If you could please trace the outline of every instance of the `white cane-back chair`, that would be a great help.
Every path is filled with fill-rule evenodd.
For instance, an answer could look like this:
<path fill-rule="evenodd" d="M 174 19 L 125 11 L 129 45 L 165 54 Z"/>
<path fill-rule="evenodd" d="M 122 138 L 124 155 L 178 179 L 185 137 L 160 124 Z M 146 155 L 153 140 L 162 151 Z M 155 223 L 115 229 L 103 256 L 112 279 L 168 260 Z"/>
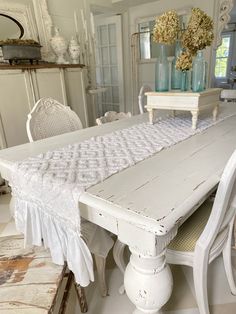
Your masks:
<path fill-rule="evenodd" d="M 51 98 L 43 98 L 38 100 L 30 113 L 26 124 L 28 137 L 30 142 L 77 130 L 82 129 L 82 124 L 79 118 L 74 111 L 73 111 L 68 107 Z M 81 225 L 82 235 L 90 250 L 94 255 L 98 273 L 98 280 L 99 286 L 102 296 L 107 296 L 107 288 L 105 278 L 105 271 L 106 257 L 113 245 L 113 241 L 106 231 L 100 227 L 93 224 L 85 220 L 81 220 Z"/>
<path fill-rule="evenodd" d="M 130 118 L 132 116 L 130 112 L 126 113 L 122 112 L 118 112 L 118 113 L 114 111 L 109 111 L 105 113 L 104 116 L 101 117 L 96 119 L 96 121 L 97 125 L 101 125 L 105 123 L 112 122 L 118 120 L 120 120 L 126 118 Z"/>
<path fill-rule="evenodd" d="M 228 281 L 232 294 L 236 295 L 236 288 L 233 273 L 231 259 L 231 253 L 232 235 L 236 209 L 236 150 L 229 160 L 225 168 L 218 187 L 214 201 L 208 199 L 179 229 L 177 235 L 172 241 L 168 247 L 166 254 L 167 262 L 173 264 L 187 265 L 193 267 L 193 274 L 196 298 L 200 314 L 209 314 L 209 310 L 207 290 L 207 275 L 208 265 L 218 256 L 222 253 L 225 270 Z"/>
<path fill-rule="evenodd" d="M 147 85 L 143 85 L 140 90 L 138 98 L 138 101 L 140 114 L 143 114 L 144 113 L 144 109 L 147 103 L 147 98 L 145 94 L 146 92 L 150 92 L 152 91 L 151 87 Z"/>
<path fill-rule="evenodd" d="M 66 106 L 60 103 L 56 100 L 52 98 L 42 98 L 37 101 L 35 105 L 31 111 L 28 115 L 27 124 L 26 123 L 27 134 L 30 142 L 57 135 L 78 130 L 83 128 L 82 124 L 80 119 L 75 112 L 71 110 L 69 106 Z"/>

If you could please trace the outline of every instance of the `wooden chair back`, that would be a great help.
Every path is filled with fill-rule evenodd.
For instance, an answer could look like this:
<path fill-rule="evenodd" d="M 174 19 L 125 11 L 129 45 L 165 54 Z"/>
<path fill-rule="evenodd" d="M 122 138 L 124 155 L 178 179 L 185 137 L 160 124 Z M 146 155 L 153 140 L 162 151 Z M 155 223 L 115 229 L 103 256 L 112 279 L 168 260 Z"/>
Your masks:
<path fill-rule="evenodd" d="M 195 250 L 209 252 L 218 234 L 229 228 L 230 223 L 234 222 L 236 211 L 236 150 L 232 155 L 227 164 L 222 175 L 217 191 L 214 202 L 210 217 L 204 230 L 198 240 L 196 244 Z"/>

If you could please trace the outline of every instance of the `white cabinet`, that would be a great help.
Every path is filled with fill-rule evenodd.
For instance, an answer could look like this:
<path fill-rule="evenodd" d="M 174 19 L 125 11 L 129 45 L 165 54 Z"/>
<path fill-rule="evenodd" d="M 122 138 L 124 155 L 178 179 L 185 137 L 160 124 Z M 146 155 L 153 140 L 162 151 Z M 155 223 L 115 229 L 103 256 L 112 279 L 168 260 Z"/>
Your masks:
<path fill-rule="evenodd" d="M 1 132 L 0 136 L 1 140 L 1 148 L 13 146 L 23 143 L 28 141 L 25 127 L 27 116 L 31 108 L 31 104 L 33 105 L 32 93 L 32 89 L 30 86 L 30 79 L 28 71 L 23 72 L 20 70 L 15 70 L 7 71 L 9 70 L 0 71 L 0 114 Z"/>
<path fill-rule="evenodd" d="M 26 124 L 27 116 L 37 100 L 43 97 L 52 97 L 64 104 L 69 106 L 77 113 L 81 120 L 84 127 L 88 127 L 88 121 L 85 80 L 86 74 L 86 69 L 74 66 L 66 66 L 43 68 L 37 65 L 32 67 L 22 68 L 17 66 L 13 68 L 1 69 L 4 66 L 0 66 L 0 144 L 1 148 L 13 146 L 28 142 L 26 131 Z"/>

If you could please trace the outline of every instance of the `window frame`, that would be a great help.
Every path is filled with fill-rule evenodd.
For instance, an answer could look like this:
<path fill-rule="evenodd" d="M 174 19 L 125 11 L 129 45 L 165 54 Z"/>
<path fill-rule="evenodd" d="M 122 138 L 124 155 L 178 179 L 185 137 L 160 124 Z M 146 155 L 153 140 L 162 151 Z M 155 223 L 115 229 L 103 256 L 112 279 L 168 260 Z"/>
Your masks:
<path fill-rule="evenodd" d="M 216 81 L 217 80 L 222 82 L 226 82 L 229 78 L 230 74 L 232 60 L 233 48 L 233 41 L 234 37 L 233 36 L 233 32 L 231 31 L 227 32 L 223 32 L 222 35 L 222 39 L 226 37 L 229 37 L 230 39 L 230 43 L 228 53 L 227 61 L 226 76 L 218 76 L 220 77 L 215 76 Z M 217 59 L 223 59 L 224 57 L 217 58 L 217 51 L 216 49 L 215 62 L 214 75 L 215 75 L 216 63 Z M 218 48 L 219 49 L 220 45 Z"/>

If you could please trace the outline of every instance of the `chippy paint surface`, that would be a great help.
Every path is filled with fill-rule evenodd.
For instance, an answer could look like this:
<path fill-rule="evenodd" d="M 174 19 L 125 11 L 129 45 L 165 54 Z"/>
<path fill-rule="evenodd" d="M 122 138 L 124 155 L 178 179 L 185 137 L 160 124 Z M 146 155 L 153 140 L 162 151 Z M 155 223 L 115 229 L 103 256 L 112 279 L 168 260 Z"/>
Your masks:
<path fill-rule="evenodd" d="M 134 313 L 157 313 L 169 298 L 173 285 L 171 273 L 165 259 L 165 248 L 176 234 L 178 226 L 190 215 L 216 186 L 220 179 L 221 174 L 228 159 L 236 147 L 236 116 L 232 116 L 201 133 L 160 152 L 154 156 L 123 171 L 88 189 L 81 197 L 81 203 L 80 209 L 83 217 L 117 234 L 120 241 L 130 246 L 132 256 L 125 272 L 125 287 L 127 294 L 138 310 Z M 82 141 L 96 135 L 102 135 L 141 122 L 148 121 L 148 116 L 144 114 L 96 127 L 85 129 L 36 142 L 15 147 L 0 151 L 0 170 L 3 178 L 11 179 L 11 172 L 14 162 L 50 150 L 72 143 Z M 230 104 L 223 107 L 229 112 L 236 112 L 236 108 Z"/>
<path fill-rule="evenodd" d="M 59 283 L 61 279 L 63 267 L 58 265 L 52 264 L 49 252 L 42 248 L 31 247 L 29 248 L 24 248 L 24 242 L 23 237 L 19 235 L 20 236 L 0 237 L 0 313 L 7 314 L 15 313 L 24 314 L 46 314 L 51 307 L 58 288 Z"/>

